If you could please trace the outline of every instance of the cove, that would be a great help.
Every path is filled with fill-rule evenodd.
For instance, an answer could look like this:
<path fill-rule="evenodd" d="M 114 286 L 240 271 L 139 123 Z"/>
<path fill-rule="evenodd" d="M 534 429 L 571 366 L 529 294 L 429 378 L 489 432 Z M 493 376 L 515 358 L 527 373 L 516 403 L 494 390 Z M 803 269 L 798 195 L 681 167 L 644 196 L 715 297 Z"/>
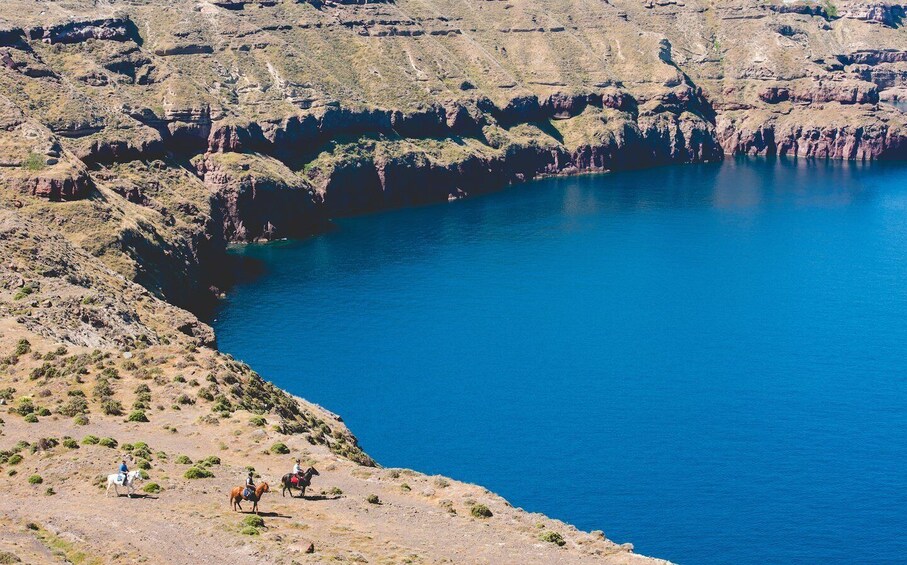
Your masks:
<path fill-rule="evenodd" d="M 233 252 L 263 264 L 263 274 L 236 287 L 223 302 L 214 323 L 220 348 L 245 361 L 276 384 L 341 414 L 369 454 L 383 465 L 406 467 L 481 484 L 517 505 L 635 545 L 638 552 L 682 563 L 892 563 L 907 555 L 907 227 L 907 165 L 853 163 L 742 159 L 727 162 L 537 181 L 474 199 L 335 221 L 337 229 L 309 240 L 237 247 Z"/>

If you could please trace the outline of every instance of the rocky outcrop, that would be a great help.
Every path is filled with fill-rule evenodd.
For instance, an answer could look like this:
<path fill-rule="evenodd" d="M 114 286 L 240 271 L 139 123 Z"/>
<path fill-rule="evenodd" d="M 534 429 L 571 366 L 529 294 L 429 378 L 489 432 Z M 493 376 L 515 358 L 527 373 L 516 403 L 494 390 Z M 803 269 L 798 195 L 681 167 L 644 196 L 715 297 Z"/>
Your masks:
<path fill-rule="evenodd" d="M 879 102 L 879 90 L 877 85 L 867 82 L 857 82 L 853 81 L 841 82 L 814 82 L 802 88 L 782 86 L 775 86 L 767 87 L 759 93 L 760 100 L 769 104 L 777 104 L 783 102 L 791 102 L 811 104 L 820 104 L 834 102 L 845 104 L 874 104 Z"/>
<path fill-rule="evenodd" d="M 40 27 L 33 28 L 28 32 L 31 39 L 42 41 L 49 44 L 61 44 L 81 43 L 90 39 L 113 41 L 132 41 L 141 42 L 140 36 L 135 25 L 129 18 L 121 17 L 115 17 L 83 21 L 69 22 L 44 28 Z"/>
<path fill-rule="evenodd" d="M 196 170 L 212 193 L 213 216 L 226 241 L 241 242 L 273 239 L 279 237 L 303 237 L 323 230 L 327 225 L 327 218 L 318 206 L 319 201 L 310 185 L 277 161 L 260 156 L 249 155 L 240 163 L 228 157 L 211 155 L 196 161 Z"/>
<path fill-rule="evenodd" d="M 776 156 L 855 160 L 900 159 L 907 158 L 907 131 L 882 124 L 870 126 L 829 124 L 821 126 L 822 121 L 811 125 L 781 120 L 770 120 L 766 122 L 750 122 L 743 118 L 730 118 L 724 117 L 719 120 L 716 133 L 725 152 L 731 154 Z"/>
<path fill-rule="evenodd" d="M 78 171 L 73 175 L 65 174 L 61 175 L 33 174 L 26 175 L 12 182 L 14 189 L 23 193 L 53 201 L 73 200 L 86 198 L 93 187 L 92 179 L 83 171 Z"/>

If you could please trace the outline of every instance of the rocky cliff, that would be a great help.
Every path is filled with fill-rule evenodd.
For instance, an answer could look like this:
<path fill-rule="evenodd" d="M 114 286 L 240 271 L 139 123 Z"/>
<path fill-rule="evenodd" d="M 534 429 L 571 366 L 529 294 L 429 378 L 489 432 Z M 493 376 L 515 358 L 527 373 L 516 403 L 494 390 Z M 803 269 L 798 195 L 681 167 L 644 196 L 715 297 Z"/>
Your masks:
<path fill-rule="evenodd" d="M 542 175 L 611 170 L 675 162 L 718 160 L 728 154 L 854 159 L 903 158 L 907 153 L 905 115 L 894 105 L 907 94 L 907 37 L 901 25 L 906 5 L 878 1 L 600 0 L 531 2 L 516 0 L 419 0 L 355 1 L 247 0 L 174 3 L 157 0 L 43 2 L 38 0 L 6 0 L 0 10 L 0 205 L 49 221 L 117 271 L 173 303 L 189 307 L 222 280 L 221 261 L 226 243 L 315 233 L 334 216 L 459 198 Z"/>

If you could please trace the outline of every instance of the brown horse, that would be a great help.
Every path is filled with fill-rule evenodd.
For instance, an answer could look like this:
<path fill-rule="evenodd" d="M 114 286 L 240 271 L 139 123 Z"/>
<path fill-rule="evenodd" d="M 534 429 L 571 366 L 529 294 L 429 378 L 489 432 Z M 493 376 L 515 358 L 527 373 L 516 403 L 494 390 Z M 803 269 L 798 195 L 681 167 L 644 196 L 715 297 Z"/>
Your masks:
<path fill-rule="evenodd" d="M 258 503 L 264 493 L 269 492 L 269 486 L 267 482 L 261 482 L 255 489 L 254 493 L 247 499 L 243 499 L 243 493 L 244 487 L 236 487 L 231 490 L 230 497 L 231 509 L 243 512 L 240 503 L 243 500 L 251 500 L 253 504 L 252 512 L 258 514 Z"/>

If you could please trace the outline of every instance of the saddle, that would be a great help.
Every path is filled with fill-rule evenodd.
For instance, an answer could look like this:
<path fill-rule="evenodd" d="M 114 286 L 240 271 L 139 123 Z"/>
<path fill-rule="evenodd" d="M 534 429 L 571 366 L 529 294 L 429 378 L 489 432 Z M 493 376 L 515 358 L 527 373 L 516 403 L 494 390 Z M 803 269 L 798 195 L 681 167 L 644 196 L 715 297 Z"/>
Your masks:
<path fill-rule="evenodd" d="M 120 473 L 117 477 L 115 483 L 119 486 L 125 486 L 127 479 L 127 475 Z"/>
<path fill-rule="evenodd" d="M 248 500 L 252 500 L 255 494 L 254 490 L 249 487 L 245 487 L 242 492 L 242 495 L 243 499 Z"/>

